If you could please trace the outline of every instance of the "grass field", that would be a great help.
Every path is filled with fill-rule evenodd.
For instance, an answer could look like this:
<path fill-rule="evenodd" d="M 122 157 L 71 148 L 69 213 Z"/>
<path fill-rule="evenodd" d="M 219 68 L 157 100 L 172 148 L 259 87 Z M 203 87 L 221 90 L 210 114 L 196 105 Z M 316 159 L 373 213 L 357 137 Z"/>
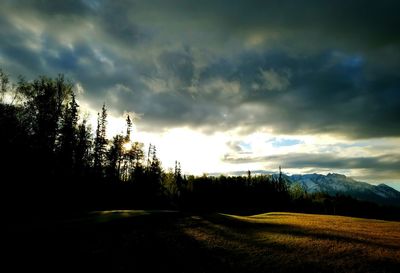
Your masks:
<path fill-rule="evenodd" d="M 25 268 L 57 272 L 64 270 L 80 271 L 139 272 L 398 272 L 400 265 L 400 222 L 394 222 L 336 216 L 289 213 L 270 213 L 251 216 L 240 216 L 221 214 L 194 215 L 168 211 L 109 211 L 92 213 L 87 217 L 54 225 L 26 226 L 11 226 L 7 235 L 7 254 L 6 259 L 15 272 Z"/>

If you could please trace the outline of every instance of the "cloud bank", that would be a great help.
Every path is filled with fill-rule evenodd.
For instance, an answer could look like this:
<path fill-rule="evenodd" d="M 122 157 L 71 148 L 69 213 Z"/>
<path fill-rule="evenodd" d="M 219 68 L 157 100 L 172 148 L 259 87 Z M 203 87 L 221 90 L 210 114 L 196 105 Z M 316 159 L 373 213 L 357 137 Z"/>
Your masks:
<path fill-rule="evenodd" d="M 179 126 L 186 126 L 207 130 L 224 130 L 240 128 L 246 132 L 265 127 L 277 133 L 335 133 L 351 138 L 366 138 L 399 135 L 400 97 L 400 69 L 399 38 L 396 27 L 400 22 L 396 12 L 400 5 L 395 1 L 292 1 L 167 1 L 107 1 L 103 0 L 69 1 L 38 1 L 3 1 L 0 26 L 1 30 L 0 58 L 2 67 L 13 73 L 28 75 L 65 73 L 80 83 L 86 91 L 85 98 L 97 107 L 104 99 L 115 112 L 133 111 L 143 114 L 145 128 L 157 130 Z"/>
<path fill-rule="evenodd" d="M 200 131 L 206 134 L 233 131 L 244 136 L 256 131 L 290 135 L 315 135 L 324 134 L 352 140 L 400 137 L 400 38 L 398 34 L 400 2 L 395 0 L 369 1 L 282 0 L 278 1 L 210 1 L 156 0 L 152 1 L 70 0 L 66 1 L 22 0 L 2 0 L 0 13 L 0 66 L 14 77 L 20 74 L 32 78 L 42 74 L 53 75 L 63 73 L 78 83 L 83 93 L 80 98 L 92 109 L 99 109 L 104 101 L 115 116 L 132 111 L 142 117 L 138 125 L 140 130 L 157 133 L 179 127 Z M 322 158 L 314 158 L 308 165 L 324 167 L 349 164 L 355 168 L 369 165 L 369 161 L 358 158 L 337 158 L 329 154 Z M 382 160 L 393 155 L 386 154 L 383 158 L 376 156 L 372 161 L 383 169 L 387 167 Z M 301 160 L 282 155 L 282 159 L 293 165 L 301 165 Z"/>

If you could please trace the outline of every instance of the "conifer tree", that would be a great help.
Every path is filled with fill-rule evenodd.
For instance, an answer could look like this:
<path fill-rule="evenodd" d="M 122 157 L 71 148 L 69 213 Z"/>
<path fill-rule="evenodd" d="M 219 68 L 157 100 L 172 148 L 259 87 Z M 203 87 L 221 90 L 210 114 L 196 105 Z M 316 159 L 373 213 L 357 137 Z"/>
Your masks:
<path fill-rule="evenodd" d="M 58 154 L 60 166 L 64 173 L 72 174 L 74 164 L 77 139 L 78 107 L 79 107 L 75 99 L 74 93 L 72 93 L 69 103 L 65 107 L 61 120 L 61 128 L 60 128 L 58 148 L 59 150 Z"/>
<path fill-rule="evenodd" d="M 123 153 L 124 137 L 121 135 L 116 135 L 113 139 L 110 147 L 108 151 L 107 152 L 107 176 L 112 179 L 119 179 L 124 180 L 123 173 L 121 173 L 121 164 L 123 160 Z"/>
<path fill-rule="evenodd" d="M 83 119 L 81 123 L 78 125 L 77 134 L 77 140 L 75 152 L 75 170 L 78 176 L 82 176 L 89 170 L 91 158 L 92 142 L 92 136 L 90 127 L 87 124 L 87 120 Z"/>
<path fill-rule="evenodd" d="M 130 118 L 130 115 L 128 114 L 126 119 L 127 129 L 126 133 L 126 137 L 125 141 L 128 142 L 130 141 L 132 126 L 132 122 Z"/>
<path fill-rule="evenodd" d="M 96 175 L 101 176 L 103 175 L 104 167 L 105 167 L 107 147 L 106 131 L 107 119 L 107 110 L 105 104 L 104 105 L 103 103 L 101 115 L 99 112 L 98 115 L 96 133 L 95 139 L 94 142 L 94 150 L 93 154 L 94 162 L 94 170 L 96 174 Z"/>

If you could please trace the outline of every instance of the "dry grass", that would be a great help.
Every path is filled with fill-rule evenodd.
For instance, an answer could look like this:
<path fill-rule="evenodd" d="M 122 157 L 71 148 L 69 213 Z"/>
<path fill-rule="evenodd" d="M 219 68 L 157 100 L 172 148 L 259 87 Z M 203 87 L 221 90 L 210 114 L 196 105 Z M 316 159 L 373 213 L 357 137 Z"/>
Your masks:
<path fill-rule="evenodd" d="M 226 253 L 226 257 L 231 257 L 229 266 L 233 269 L 241 268 L 245 271 L 269 270 L 283 272 L 299 271 L 310 272 L 383 272 L 395 270 L 400 264 L 400 223 L 385 221 L 335 216 L 317 215 L 290 213 L 269 213 L 247 217 L 230 215 L 216 215 L 205 217 L 192 217 L 193 224 L 185 227 L 185 232 L 200 242 L 205 247 L 211 250 L 216 249 Z"/>
<path fill-rule="evenodd" d="M 7 253 L 10 257 L 6 259 L 17 269 L 26 267 L 32 270 L 38 269 L 42 272 L 76 271 L 143 272 L 317 272 L 397 272 L 400 267 L 400 222 L 394 222 L 335 216 L 288 213 L 270 213 L 246 217 L 222 214 L 191 215 L 173 212 L 147 211 L 110 211 L 93 213 L 86 218 L 51 227 L 14 229 L 8 233 L 9 244 Z"/>

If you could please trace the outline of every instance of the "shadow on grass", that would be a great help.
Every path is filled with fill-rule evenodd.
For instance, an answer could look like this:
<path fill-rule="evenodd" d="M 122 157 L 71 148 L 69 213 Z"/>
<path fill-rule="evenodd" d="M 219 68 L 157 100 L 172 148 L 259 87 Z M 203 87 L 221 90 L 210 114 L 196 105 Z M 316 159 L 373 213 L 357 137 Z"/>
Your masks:
<path fill-rule="evenodd" d="M 230 250 L 239 258 L 242 252 L 241 258 L 246 269 L 254 268 L 248 272 L 256 272 L 260 270 L 267 270 L 273 272 L 397 272 L 400 265 L 400 245 L 387 244 L 331 233 L 333 231 L 322 232 L 287 224 L 250 222 L 233 217 L 219 214 L 203 215 L 204 231 L 209 234 L 216 234 L 220 237 L 234 243 Z M 297 238 L 304 238 L 313 245 L 291 244 Z M 284 240 L 277 240 L 274 235 L 286 237 Z M 379 256 L 386 251 L 390 254 Z M 259 237 L 261 233 L 263 238 Z M 248 265 L 245 260 L 249 261 Z M 258 256 L 258 258 L 251 257 Z"/>
<path fill-rule="evenodd" d="M 106 221 L 102 215 L 99 219 L 91 218 L 87 220 L 82 219 L 55 226 L 48 227 L 20 229 L 16 231 L 9 230 L 6 244 L 2 246 L 6 249 L 7 268 L 11 268 L 13 272 L 37 269 L 41 272 L 79 271 L 98 272 L 108 271 L 113 272 L 226 272 L 223 263 L 204 248 L 198 241 L 182 232 L 180 227 L 187 217 L 179 213 L 139 213 L 134 216 L 125 212 L 118 218 L 117 213 L 107 214 Z"/>
<path fill-rule="evenodd" d="M 373 246 L 396 250 L 400 250 L 400 245 L 387 244 L 378 242 L 373 242 L 367 239 L 361 239 L 343 235 L 335 234 L 333 230 L 328 229 L 323 232 L 319 232 L 315 230 L 307 229 L 287 224 L 268 223 L 258 222 L 246 221 L 229 216 L 218 214 L 204 216 L 206 217 L 204 218 L 215 224 L 222 225 L 235 229 L 239 230 L 244 230 L 248 233 L 249 231 L 264 230 L 270 233 L 285 234 L 300 237 L 310 237 L 311 239 L 322 240 L 326 240 L 346 243 L 359 244 L 364 244 L 368 246 Z"/>
<path fill-rule="evenodd" d="M 348 264 L 335 264 L 336 260 L 327 261 L 320 258 L 307 256 L 310 250 L 270 240 L 259 240 L 256 235 L 259 231 L 264 232 L 332 241 L 349 242 L 366 245 L 368 242 L 343 236 L 314 232 L 287 225 L 268 223 L 253 223 L 218 214 L 194 215 L 175 212 L 171 213 L 159 212 L 135 212 L 123 211 L 101 214 L 100 218 L 83 219 L 49 227 L 11 231 L 7 232 L 6 259 L 14 271 L 40 269 L 40 272 L 79 271 L 142 272 L 308 272 L 396 272 L 399 263 L 391 260 L 362 261 Z M 353 252 L 351 259 L 358 259 Z M 388 247 L 382 244 L 375 247 Z M 367 262 L 366 266 L 361 266 Z"/>

